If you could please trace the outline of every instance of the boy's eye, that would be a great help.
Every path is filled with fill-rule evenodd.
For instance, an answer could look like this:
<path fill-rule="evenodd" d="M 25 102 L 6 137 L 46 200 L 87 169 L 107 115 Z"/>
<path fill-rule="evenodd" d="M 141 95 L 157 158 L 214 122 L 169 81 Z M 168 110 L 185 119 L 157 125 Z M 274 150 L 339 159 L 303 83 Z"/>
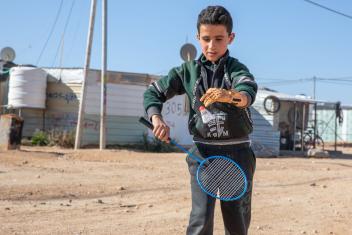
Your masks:
<path fill-rule="evenodd" d="M 218 38 L 212 39 L 209 37 L 202 37 L 202 40 L 206 42 L 210 42 L 212 40 L 219 42 L 220 42 L 224 39 L 221 37 Z"/>

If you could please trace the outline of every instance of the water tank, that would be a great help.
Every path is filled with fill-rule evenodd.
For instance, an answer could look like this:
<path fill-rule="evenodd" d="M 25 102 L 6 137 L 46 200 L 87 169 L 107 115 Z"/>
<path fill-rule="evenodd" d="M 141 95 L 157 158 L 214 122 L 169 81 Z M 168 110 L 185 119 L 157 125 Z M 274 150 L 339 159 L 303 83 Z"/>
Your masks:
<path fill-rule="evenodd" d="M 36 108 L 45 109 L 46 92 L 47 80 L 47 75 L 45 71 L 39 68 L 31 67 L 27 67 L 22 66 L 11 68 L 10 73 L 9 85 L 8 100 L 8 106 L 12 108 Z"/>

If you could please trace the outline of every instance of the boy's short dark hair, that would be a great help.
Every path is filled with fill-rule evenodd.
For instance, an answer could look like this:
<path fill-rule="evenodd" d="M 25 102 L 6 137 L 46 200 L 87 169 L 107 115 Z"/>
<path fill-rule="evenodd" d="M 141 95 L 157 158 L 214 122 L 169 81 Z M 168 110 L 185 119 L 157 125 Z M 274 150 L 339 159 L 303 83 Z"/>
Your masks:
<path fill-rule="evenodd" d="M 199 34 L 200 26 L 203 24 L 220 25 L 224 25 L 226 28 L 229 34 L 232 32 L 233 23 L 231 15 L 224 7 L 220 6 L 209 6 L 202 10 L 198 16 L 197 27 L 198 32 Z"/>

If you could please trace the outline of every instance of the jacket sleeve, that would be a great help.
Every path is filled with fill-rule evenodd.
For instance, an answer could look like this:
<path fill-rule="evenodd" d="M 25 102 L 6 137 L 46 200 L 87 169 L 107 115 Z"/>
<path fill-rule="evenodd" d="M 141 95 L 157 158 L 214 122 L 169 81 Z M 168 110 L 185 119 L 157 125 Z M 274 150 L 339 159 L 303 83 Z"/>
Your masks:
<path fill-rule="evenodd" d="M 182 80 L 183 68 L 182 66 L 171 69 L 167 76 L 162 77 L 161 79 L 150 84 L 148 88 L 144 93 L 144 108 L 149 118 L 155 114 L 161 115 L 163 103 L 170 99 L 176 95 L 181 95 L 185 93 L 185 91 Z"/>
<path fill-rule="evenodd" d="M 255 100 L 258 87 L 253 75 L 251 74 L 246 66 L 238 62 L 237 62 L 236 66 L 235 66 L 230 75 L 231 76 L 232 84 L 232 89 L 234 89 L 240 92 L 246 92 L 251 98 L 251 104 L 253 104 Z"/>

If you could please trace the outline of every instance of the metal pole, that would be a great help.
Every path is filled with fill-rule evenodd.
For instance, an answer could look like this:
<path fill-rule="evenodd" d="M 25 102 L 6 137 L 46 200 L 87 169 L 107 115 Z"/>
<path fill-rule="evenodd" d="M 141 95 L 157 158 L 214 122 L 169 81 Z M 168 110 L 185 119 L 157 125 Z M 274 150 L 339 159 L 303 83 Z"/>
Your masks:
<path fill-rule="evenodd" d="M 338 112 L 337 114 L 338 110 L 338 103 L 336 103 L 335 106 L 335 131 L 334 136 L 335 134 L 334 138 L 335 137 L 334 147 L 334 151 L 337 151 L 337 122 L 338 114 L 337 116 Z"/>
<path fill-rule="evenodd" d="M 317 103 L 315 100 L 314 107 L 314 127 L 313 131 L 314 129 L 313 142 L 313 148 L 316 148 L 316 143 L 317 127 Z"/>
<path fill-rule="evenodd" d="M 93 38 L 94 26 L 96 7 L 96 0 L 92 0 L 91 3 L 90 19 L 89 24 L 88 38 L 87 41 L 86 56 L 82 85 L 81 93 L 81 97 L 79 105 L 79 111 L 78 116 L 77 127 L 75 143 L 75 150 L 76 150 L 81 147 L 82 128 L 84 117 L 85 100 L 86 96 L 86 87 L 87 83 L 86 82 L 88 75 L 90 63 L 91 51 L 92 44 Z"/>
<path fill-rule="evenodd" d="M 302 151 L 306 150 L 303 148 L 305 147 L 304 144 L 304 137 L 305 123 L 306 103 L 303 103 L 302 108 L 303 108 L 302 113 L 302 120 L 301 135 L 301 151 Z"/>
<path fill-rule="evenodd" d="M 314 106 L 314 127 L 313 131 L 314 129 L 313 142 L 313 148 L 316 148 L 316 143 L 317 127 L 317 110 L 316 93 L 316 78 L 315 76 L 313 77 L 314 83 L 313 93 L 314 103 L 315 101 Z"/>
<path fill-rule="evenodd" d="M 296 146 L 296 132 L 297 124 L 296 126 L 297 113 L 296 102 L 294 102 L 294 124 L 293 139 L 293 151 L 297 150 L 296 149 L 295 144 Z"/>
<path fill-rule="evenodd" d="M 100 123 L 100 150 L 103 150 L 106 146 L 106 95 L 107 91 L 106 86 L 106 79 L 107 57 L 107 0 L 102 0 L 102 59 L 101 80 L 101 102 Z"/>
<path fill-rule="evenodd" d="M 0 80 L 0 114 L 2 114 L 3 99 L 2 95 L 3 96 L 2 86 L 2 82 Z M 1 65 L 1 61 L 0 63 L 0 76 L 2 71 Z"/>

